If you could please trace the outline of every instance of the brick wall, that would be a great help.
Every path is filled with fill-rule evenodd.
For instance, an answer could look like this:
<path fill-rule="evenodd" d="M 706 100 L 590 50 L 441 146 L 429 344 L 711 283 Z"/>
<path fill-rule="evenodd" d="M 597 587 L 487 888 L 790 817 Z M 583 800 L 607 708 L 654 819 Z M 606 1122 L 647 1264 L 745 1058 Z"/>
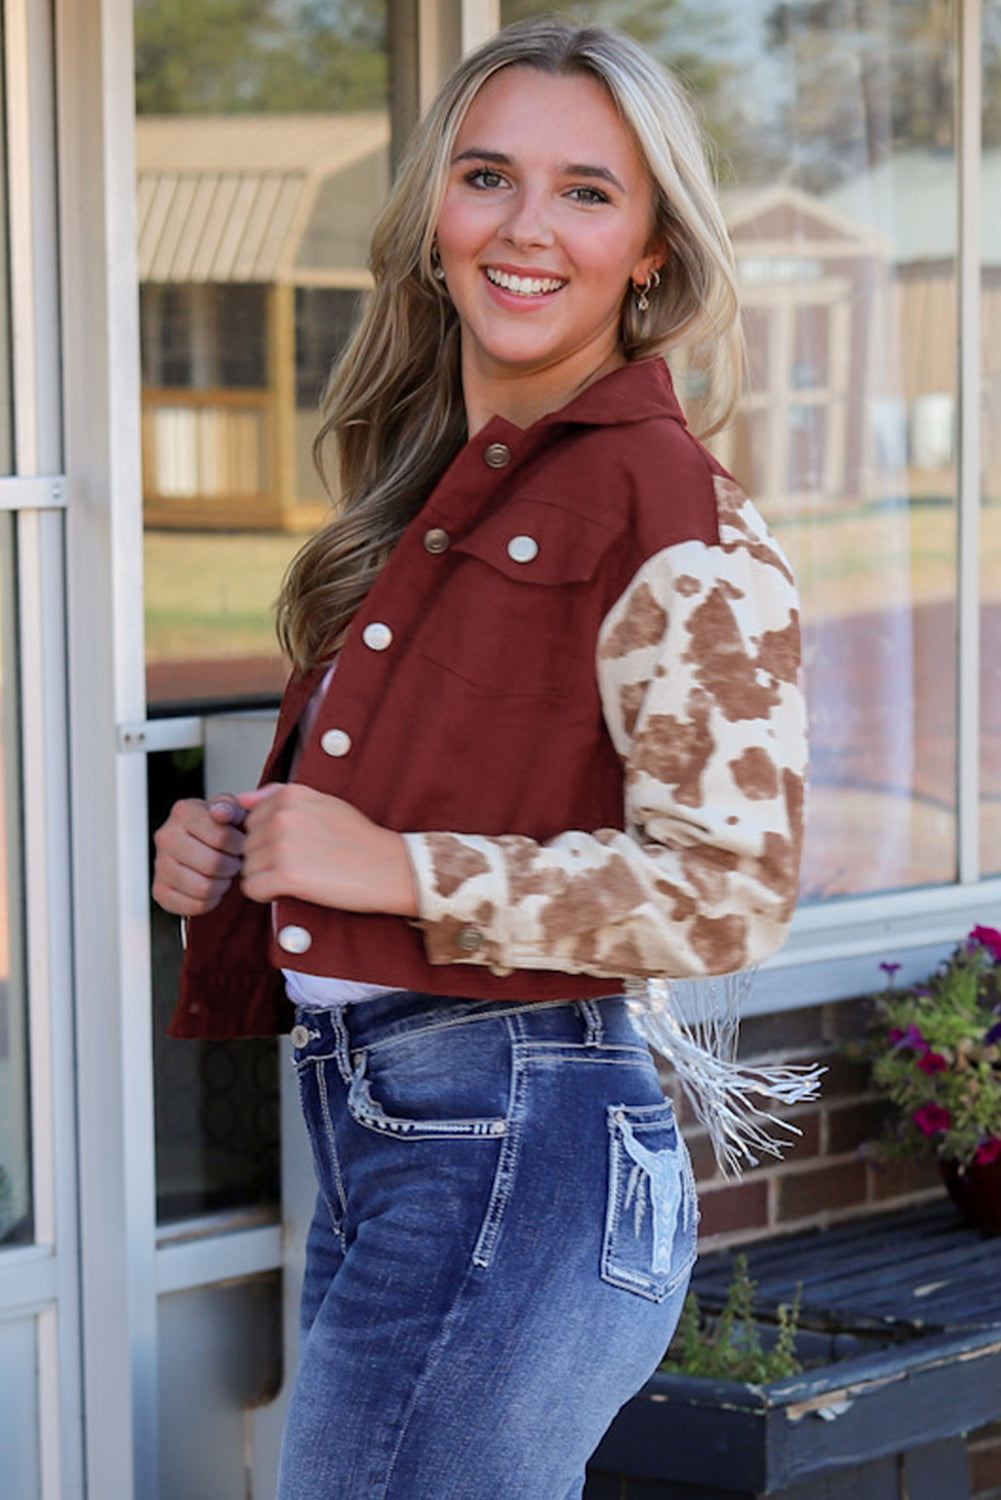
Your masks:
<path fill-rule="evenodd" d="M 695 1122 L 685 1098 L 676 1099 L 700 1189 L 702 1243 L 707 1248 L 819 1224 L 940 1193 L 941 1182 L 934 1162 L 903 1162 L 880 1166 L 862 1156 L 864 1144 L 879 1134 L 885 1116 L 884 1107 L 869 1090 L 866 1066 L 846 1056 L 846 1044 L 863 1036 L 868 1002 L 850 1001 L 744 1020 L 741 1030 L 741 1055 L 745 1060 L 772 1063 L 821 1061 L 827 1068 L 818 1102 L 781 1112 L 801 1130 L 780 1160 L 767 1158 L 738 1182 L 725 1180 L 717 1172 L 708 1135 Z"/>
<path fill-rule="evenodd" d="M 740 1031 L 742 1059 L 770 1063 L 819 1061 L 828 1067 L 818 1102 L 781 1112 L 802 1130 L 779 1161 L 768 1158 L 738 1181 L 727 1181 L 718 1174 L 707 1135 L 695 1122 L 688 1105 L 669 1078 L 699 1184 L 701 1213 L 701 1245 L 708 1249 L 844 1219 L 942 1194 L 943 1187 L 934 1161 L 875 1164 L 862 1149 L 879 1134 L 886 1112 L 869 1088 L 866 1066 L 846 1055 L 846 1046 L 864 1035 L 868 1003 L 856 1000 L 744 1020 Z M 969 1436 L 972 1490 L 976 1500 L 1001 1500 L 1001 1425 L 1000 1421 Z"/>

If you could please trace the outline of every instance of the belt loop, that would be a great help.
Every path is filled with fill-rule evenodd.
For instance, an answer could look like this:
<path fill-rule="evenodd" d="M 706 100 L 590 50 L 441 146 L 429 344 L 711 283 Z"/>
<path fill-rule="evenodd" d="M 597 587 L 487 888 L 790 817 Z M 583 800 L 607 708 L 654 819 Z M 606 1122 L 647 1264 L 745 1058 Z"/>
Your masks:
<path fill-rule="evenodd" d="M 597 1003 L 591 1000 L 584 1000 L 577 1003 L 584 1026 L 584 1046 L 600 1046 L 604 1038 L 604 1028 L 601 1010 Z"/>

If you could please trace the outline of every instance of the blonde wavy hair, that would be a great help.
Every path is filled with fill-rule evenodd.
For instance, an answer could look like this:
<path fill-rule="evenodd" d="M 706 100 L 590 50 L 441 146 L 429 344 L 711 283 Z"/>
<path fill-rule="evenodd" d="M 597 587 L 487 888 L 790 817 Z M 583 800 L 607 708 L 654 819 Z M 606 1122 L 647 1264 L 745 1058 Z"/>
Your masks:
<path fill-rule="evenodd" d="M 337 468 L 335 514 L 303 547 L 289 565 L 278 602 L 278 637 L 296 669 L 307 670 L 337 649 L 355 613 L 404 530 L 467 438 L 460 370 L 458 317 L 446 291 L 433 275 L 432 246 L 457 134 L 473 98 L 492 75 L 510 65 L 533 68 L 550 75 L 590 74 L 605 85 L 638 144 L 653 183 L 654 219 L 650 242 L 669 254 L 659 287 L 649 293 L 649 310 L 641 316 L 629 287 L 623 289 L 620 344 L 628 361 L 663 354 L 682 345 L 696 349 L 711 397 L 703 409 L 717 411 L 703 434 L 718 430 L 735 405 L 741 372 L 735 266 L 700 128 L 681 85 L 626 35 L 549 19 L 512 25 L 468 56 L 446 82 L 416 133 L 373 235 L 370 265 L 374 281 L 362 317 L 325 390 L 313 456 L 324 476 L 327 442 L 334 440 Z"/>

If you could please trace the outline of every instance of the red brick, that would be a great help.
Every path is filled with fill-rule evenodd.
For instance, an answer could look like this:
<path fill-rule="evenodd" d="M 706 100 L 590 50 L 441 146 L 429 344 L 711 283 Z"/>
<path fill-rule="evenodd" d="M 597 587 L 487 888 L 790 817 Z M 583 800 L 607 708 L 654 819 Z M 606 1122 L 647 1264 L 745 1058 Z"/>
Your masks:
<path fill-rule="evenodd" d="M 867 997 L 850 1001 L 836 1003 L 825 1007 L 825 1035 L 837 1044 L 861 1040 L 866 1036 L 874 1008 L 874 1002 Z"/>
<path fill-rule="evenodd" d="M 821 1080 L 821 1096 L 824 1101 L 829 1102 L 837 1098 L 865 1096 L 871 1094 L 870 1070 L 865 1062 L 853 1059 L 841 1054 L 832 1054 L 822 1059 L 827 1069 Z"/>
<path fill-rule="evenodd" d="M 741 1058 L 748 1059 L 756 1056 L 793 1053 L 815 1056 L 826 1049 L 824 1039 L 823 1006 L 745 1018 L 741 1024 L 739 1053 Z"/>
<path fill-rule="evenodd" d="M 876 1139 L 882 1134 L 892 1109 L 885 1101 L 871 1100 L 838 1106 L 829 1109 L 828 1151 L 831 1156 L 855 1151 L 859 1146 Z"/>
<path fill-rule="evenodd" d="M 798 1127 L 800 1134 L 784 1134 L 780 1137 L 784 1143 L 783 1160 L 802 1162 L 820 1154 L 820 1132 L 821 1114 L 818 1108 L 778 1111 Z M 700 1126 L 689 1124 L 684 1131 L 685 1140 L 689 1149 L 696 1178 L 702 1186 L 719 1177 L 714 1150 L 708 1132 Z M 774 1163 L 767 1156 L 762 1162 L 762 1167 L 766 1169 Z"/>
<path fill-rule="evenodd" d="M 968 1440 L 972 1492 L 976 1500 L 988 1500 L 1001 1490 L 1001 1424 L 993 1423 L 970 1434 Z"/>
<path fill-rule="evenodd" d="M 718 1176 L 718 1171 L 715 1154 L 709 1134 L 704 1130 L 692 1128 L 685 1131 L 685 1141 L 690 1153 L 694 1173 L 698 1184 L 703 1187 Z"/>
<path fill-rule="evenodd" d="M 931 1188 L 943 1188 L 937 1160 L 933 1158 L 909 1158 L 900 1160 L 869 1162 L 869 1194 L 871 1201 L 882 1202 L 892 1198 L 927 1192 Z"/>
<path fill-rule="evenodd" d="M 800 1218 L 809 1218 L 828 1211 L 834 1211 L 864 1204 L 866 1200 L 866 1167 L 860 1160 L 828 1166 L 819 1166 L 805 1171 L 784 1173 L 777 1181 L 778 1199 L 778 1221 L 785 1224 Z"/>
<path fill-rule="evenodd" d="M 703 1192 L 700 1201 L 701 1214 L 700 1233 L 703 1237 L 718 1234 L 765 1227 L 768 1221 L 768 1188 L 766 1179 L 758 1179 Z"/>
<path fill-rule="evenodd" d="M 783 1134 L 782 1139 L 788 1143 L 783 1152 L 783 1160 L 804 1162 L 808 1157 L 817 1157 L 820 1153 L 820 1138 L 821 1110 L 814 1108 L 796 1110 L 776 1111 L 781 1117 L 789 1119 L 791 1123 L 795 1124 L 800 1134 Z"/>

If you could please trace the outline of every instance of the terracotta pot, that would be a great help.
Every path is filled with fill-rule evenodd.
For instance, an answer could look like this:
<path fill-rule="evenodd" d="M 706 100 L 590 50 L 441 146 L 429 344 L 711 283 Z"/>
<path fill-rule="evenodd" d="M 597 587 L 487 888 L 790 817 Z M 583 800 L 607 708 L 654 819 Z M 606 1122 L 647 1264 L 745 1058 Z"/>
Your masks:
<path fill-rule="evenodd" d="M 980 1164 L 973 1162 L 963 1166 L 953 1161 L 940 1160 L 941 1175 L 954 1202 L 966 1219 L 987 1234 L 994 1235 L 1001 1234 L 1001 1157 L 991 1162 Z"/>

